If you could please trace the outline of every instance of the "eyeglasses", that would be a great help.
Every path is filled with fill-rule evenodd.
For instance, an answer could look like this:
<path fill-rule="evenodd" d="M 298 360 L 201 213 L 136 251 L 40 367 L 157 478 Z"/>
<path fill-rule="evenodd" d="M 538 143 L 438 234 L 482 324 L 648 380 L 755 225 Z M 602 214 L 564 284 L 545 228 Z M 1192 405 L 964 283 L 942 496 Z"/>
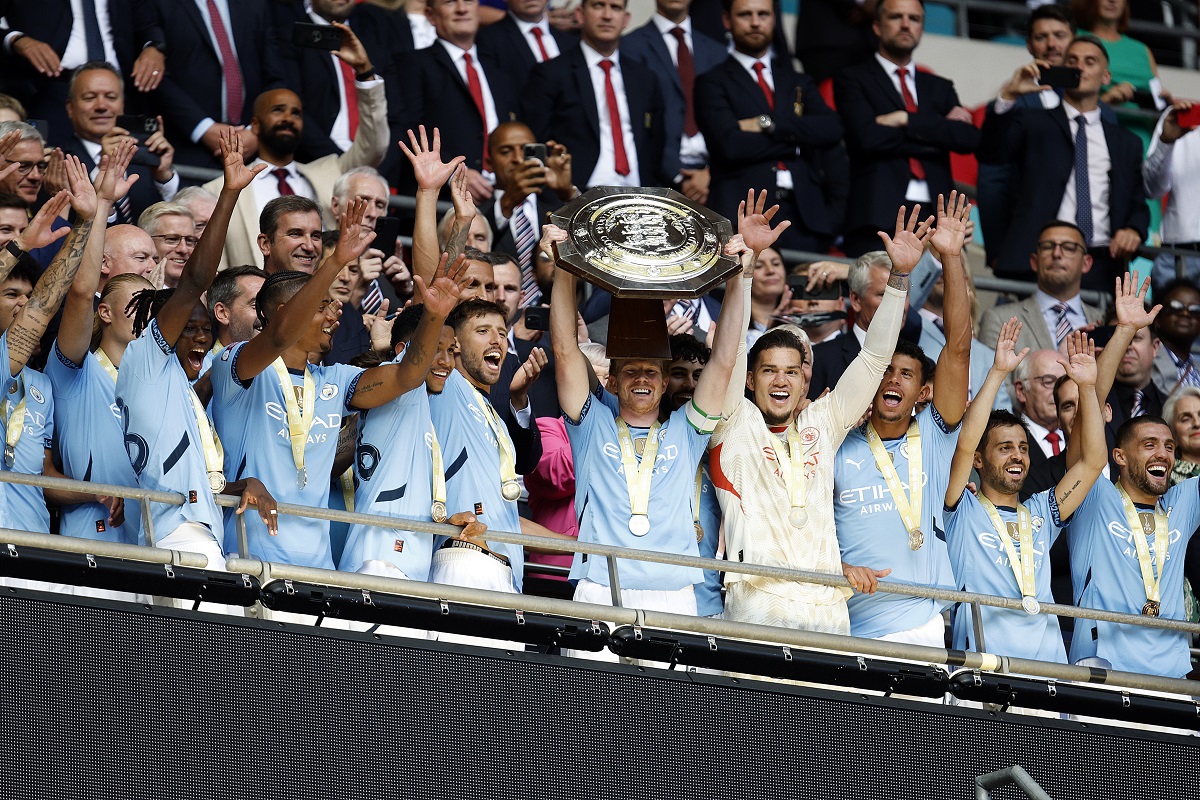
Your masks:
<path fill-rule="evenodd" d="M 1178 314 L 1185 313 L 1195 318 L 1200 318 L 1200 304 L 1192 304 L 1188 305 L 1177 299 L 1173 299 L 1166 303 L 1166 309 L 1169 313 Z"/>
<path fill-rule="evenodd" d="M 1036 246 L 1037 252 L 1044 254 L 1049 254 L 1053 253 L 1056 247 L 1061 249 L 1065 255 L 1075 255 L 1084 251 L 1085 247 L 1081 244 L 1069 241 L 1039 241 Z"/>
<path fill-rule="evenodd" d="M 161 239 L 167 246 L 172 247 L 178 246 L 181 242 L 185 242 L 190 247 L 195 247 L 198 242 L 198 238 L 194 236 L 183 236 L 170 234 L 172 235 L 154 235 L 150 238 L 157 239 Z"/>
<path fill-rule="evenodd" d="M 1034 376 L 1025 379 L 1020 382 L 1026 385 L 1035 384 L 1044 389 L 1052 389 L 1060 376 L 1049 374 Z"/>
<path fill-rule="evenodd" d="M 5 158 L 5 162 L 9 164 L 18 164 L 17 172 L 23 175 L 29 174 L 36 168 L 39 172 L 44 174 L 48 167 L 49 161 L 31 162 L 20 162 Z"/>

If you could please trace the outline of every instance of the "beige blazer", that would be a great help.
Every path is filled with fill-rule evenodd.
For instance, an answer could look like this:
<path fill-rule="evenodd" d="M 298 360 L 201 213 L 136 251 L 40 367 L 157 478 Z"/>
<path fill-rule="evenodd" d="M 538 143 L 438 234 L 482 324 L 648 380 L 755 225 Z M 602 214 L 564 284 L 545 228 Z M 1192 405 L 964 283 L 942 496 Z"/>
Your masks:
<path fill-rule="evenodd" d="M 330 215 L 329 208 L 334 184 L 345 171 L 362 166 L 379 166 L 386 153 L 390 132 L 387 120 L 387 105 L 383 80 L 378 80 L 371 85 L 359 88 L 357 96 L 360 114 L 360 124 L 351 147 L 343 154 L 326 156 L 308 163 L 297 164 L 297 170 L 312 184 L 321 207 L 326 227 L 337 224 Z M 232 265 L 262 265 L 263 257 L 257 243 L 260 209 L 257 205 L 252 187 L 247 187 L 239 197 L 230 223 L 219 270 Z M 204 188 L 216 195 L 223 187 L 223 178 L 218 178 L 204 184 Z"/>
<path fill-rule="evenodd" d="M 1034 350 L 1046 349 L 1051 350 L 1057 349 L 1053 334 L 1048 328 L 1035 297 L 1031 296 L 1015 304 L 1007 304 L 990 308 L 981 316 L 978 340 L 994 350 L 1002 325 L 1015 315 L 1023 325 L 1016 347 L 1018 352 L 1027 346 Z M 1104 314 L 1100 308 L 1083 303 L 1084 315 L 1089 323 L 1103 323 Z"/>

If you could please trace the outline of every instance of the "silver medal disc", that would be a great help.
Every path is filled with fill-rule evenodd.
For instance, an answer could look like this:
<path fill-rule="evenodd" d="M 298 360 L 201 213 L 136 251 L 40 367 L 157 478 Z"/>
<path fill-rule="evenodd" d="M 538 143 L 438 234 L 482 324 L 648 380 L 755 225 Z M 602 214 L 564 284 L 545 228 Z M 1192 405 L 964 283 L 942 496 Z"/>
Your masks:
<path fill-rule="evenodd" d="M 1034 596 L 1026 596 L 1022 598 L 1022 607 L 1025 612 L 1031 615 L 1037 615 L 1040 611 L 1040 604 Z"/>
<path fill-rule="evenodd" d="M 297 477 L 296 481 L 298 488 L 303 489 L 307 486 L 307 471 L 305 467 L 300 467 L 297 472 Z"/>
<path fill-rule="evenodd" d="M 634 514 L 630 517 L 629 524 L 629 529 L 632 534 L 639 537 L 644 536 L 650 532 L 650 523 L 647 515 Z"/>
<path fill-rule="evenodd" d="M 520 486 L 516 480 L 504 481 L 501 489 L 501 493 L 505 501 L 514 502 L 519 499 L 521 492 Z"/>
<path fill-rule="evenodd" d="M 441 523 L 445 522 L 447 519 L 447 510 L 445 504 L 439 501 L 434 501 L 431 507 L 431 517 L 434 522 Z"/>
<path fill-rule="evenodd" d="M 220 494 L 226 488 L 227 482 L 222 472 L 208 472 L 208 480 L 211 491 L 215 494 Z"/>
<path fill-rule="evenodd" d="M 809 518 L 808 512 L 802 507 L 793 507 L 789 515 L 789 520 L 792 526 L 796 528 L 802 528 L 808 524 Z"/>

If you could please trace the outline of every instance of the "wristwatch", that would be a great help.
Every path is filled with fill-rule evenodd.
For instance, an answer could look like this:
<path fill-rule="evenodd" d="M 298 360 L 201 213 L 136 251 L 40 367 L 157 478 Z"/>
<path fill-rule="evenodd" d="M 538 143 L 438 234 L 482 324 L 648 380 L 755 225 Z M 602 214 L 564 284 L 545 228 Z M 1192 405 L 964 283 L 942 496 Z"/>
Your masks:
<path fill-rule="evenodd" d="M 145 43 L 142 49 L 151 48 L 158 49 L 161 53 L 165 54 L 167 49 L 167 43 L 160 41 L 152 41 L 152 40 Z"/>
<path fill-rule="evenodd" d="M 16 239 L 10 241 L 6 244 L 4 249 L 15 259 L 19 259 L 27 253 L 16 244 Z"/>
<path fill-rule="evenodd" d="M 764 132 L 770 132 L 774 130 L 774 122 L 771 116 L 767 114 L 758 115 L 757 121 L 761 131 Z"/>

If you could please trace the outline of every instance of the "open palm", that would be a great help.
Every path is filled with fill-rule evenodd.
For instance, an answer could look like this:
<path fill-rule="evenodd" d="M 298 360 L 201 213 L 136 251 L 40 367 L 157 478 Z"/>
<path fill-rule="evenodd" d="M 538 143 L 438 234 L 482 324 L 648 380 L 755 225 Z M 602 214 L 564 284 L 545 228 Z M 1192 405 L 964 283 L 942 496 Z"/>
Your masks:
<path fill-rule="evenodd" d="M 1006 374 L 1013 372 L 1031 350 L 1027 347 L 1016 353 L 1016 345 L 1023 324 L 1014 317 L 1003 324 L 996 346 L 993 368 Z"/>
<path fill-rule="evenodd" d="M 763 189 L 755 199 L 754 190 L 749 189 L 746 200 L 739 204 L 737 224 L 737 233 L 741 235 L 746 245 L 752 253 L 759 253 L 773 245 L 777 240 L 780 234 L 790 226 L 790 221 L 783 220 L 775 228 L 771 228 L 771 222 L 779 210 L 778 204 L 766 209 L 767 192 Z"/>
<path fill-rule="evenodd" d="M 961 253 L 965 241 L 970 213 L 970 204 L 966 195 L 952 191 L 947 204 L 941 194 L 938 199 L 936 228 L 930 241 L 931 246 L 943 255 L 955 255 Z"/>
<path fill-rule="evenodd" d="M 878 232 L 896 272 L 907 274 L 911 272 L 923 255 L 925 246 L 931 237 L 934 218 L 930 216 L 925 221 L 918 221 L 921 208 L 919 204 L 914 207 L 906 224 L 905 220 L 906 207 L 902 206 L 898 210 L 895 233 L 891 236 L 882 231 Z"/>
<path fill-rule="evenodd" d="M 220 142 L 224 175 L 224 185 L 231 190 L 240 191 L 250 185 L 255 176 L 267 168 L 267 164 L 263 163 L 251 168 L 246 166 L 244 159 L 242 142 L 237 128 L 228 127 L 221 131 Z"/>
<path fill-rule="evenodd" d="M 1144 280 L 1139 291 L 1136 278 L 1127 272 L 1116 279 L 1115 296 L 1115 306 L 1118 323 L 1138 330 L 1151 324 L 1162 309 L 1158 304 L 1148 311 L 1145 305 L 1145 300 L 1150 284 L 1149 276 Z"/>
<path fill-rule="evenodd" d="M 459 164 L 465 162 L 465 156 L 457 156 L 447 163 L 442 162 L 440 151 L 440 130 L 434 127 L 432 145 L 428 140 L 425 127 L 421 124 L 416 135 L 411 129 L 407 132 L 410 144 L 406 145 L 403 141 L 399 141 L 398 145 L 411 162 L 418 188 L 422 190 L 440 189 L 454 174 Z"/>

